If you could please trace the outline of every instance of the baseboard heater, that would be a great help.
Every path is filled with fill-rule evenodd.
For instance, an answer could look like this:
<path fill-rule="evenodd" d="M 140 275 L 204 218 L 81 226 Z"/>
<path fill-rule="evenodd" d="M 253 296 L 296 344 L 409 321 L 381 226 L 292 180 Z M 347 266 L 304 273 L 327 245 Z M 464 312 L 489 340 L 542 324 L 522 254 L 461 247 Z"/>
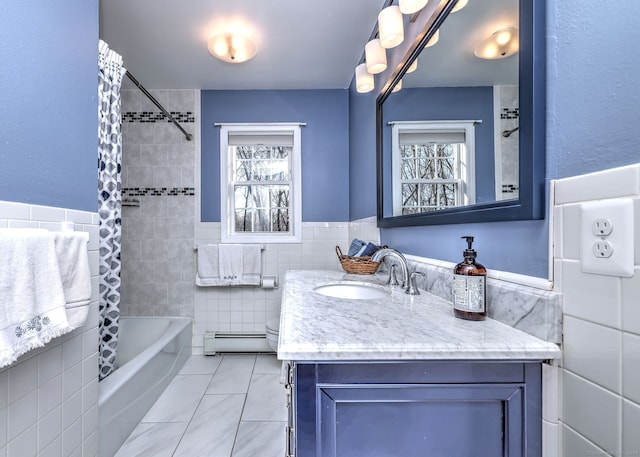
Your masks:
<path fill-rule="evenodd" d="M 204 337 L 204 355 L 215 355 L 216 353 L 235 352 L 273 352 L 267 342 L 265 333 L 224 332 L 212 331 L 207 331 Z"/>

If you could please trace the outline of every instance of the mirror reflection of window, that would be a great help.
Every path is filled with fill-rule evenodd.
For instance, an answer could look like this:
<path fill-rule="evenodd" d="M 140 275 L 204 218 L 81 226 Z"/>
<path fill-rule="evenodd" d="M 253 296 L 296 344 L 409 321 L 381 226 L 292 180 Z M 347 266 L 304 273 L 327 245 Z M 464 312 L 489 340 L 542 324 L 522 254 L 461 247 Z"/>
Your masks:
<path fill-rule="evenodd" d="M 471 204 L 475 203 L 475 121 L 413 121 L 411 122 L 392 122 L 393 176 L 393 215 L 417 214 Z"/>

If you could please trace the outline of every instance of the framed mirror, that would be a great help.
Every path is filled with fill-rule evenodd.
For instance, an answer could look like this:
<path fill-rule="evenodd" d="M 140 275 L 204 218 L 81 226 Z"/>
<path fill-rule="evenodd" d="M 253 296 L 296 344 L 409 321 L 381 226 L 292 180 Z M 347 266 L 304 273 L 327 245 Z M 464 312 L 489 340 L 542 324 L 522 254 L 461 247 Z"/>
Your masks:
<path fill-rule="evenodd" d="M 470 0 L 462 10 L 454 11 L 458 0 L 447 0 L 440 4 L 377 99 L 377 134 L 378 226 L 387 227 L 539 219 L 544 218 L 544 141 L 545 65 L 544 0 Z M 516 53 L 506 45 L 498 44 L 498 58 L 493 59 L 478 57 L 480 43 L 499 34 L 498 41 L 506 41 L 507 33 L 516 41 Z"/>

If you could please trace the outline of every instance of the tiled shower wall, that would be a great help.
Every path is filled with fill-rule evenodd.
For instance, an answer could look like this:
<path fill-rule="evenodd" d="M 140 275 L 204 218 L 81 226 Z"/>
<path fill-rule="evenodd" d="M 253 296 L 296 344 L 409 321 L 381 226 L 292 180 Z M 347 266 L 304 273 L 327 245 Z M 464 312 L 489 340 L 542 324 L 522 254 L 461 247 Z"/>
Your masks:
<path fill-rule="evenodd" d="M 554 275 L 556 285 L 563 294 L 564 313 L 563 320 L 564 346 L 560 388 L 559 423 L 561 443 L 558 456 L 629 456 L 640 455 L 640 328 L 640 164 L 601 172 L 560 180 L 555 183 L 554 232 Z M 615 249 L 635 250 L 635 270 L 632 278 L 583 273 L 580 266 L 580 204 L 589 201 L 611 199 L 630 196 L 634 201 L 634 246 L 615 246 Z"/>
<path fill-rule="evenodd" d="M 56 231 L 61 229 L 61 221 L 73 222 L 76 230 L 89 232 L 89 257 L 92 286 L 90 311 L 84 326 L 53 340 L 44 347 L 31 351 L 20 357 L 16 363 L 0 370 L 0 456 L 31 456 L 96 457 L 98 452 L 98 222 L 97 213 L 0 201 L 0 228 L 42 228 Z"/>
<path fill-rule="evenodd" d="M 155 90 L 150 92 L 178 121 L 186 131 L 194 135 L 193 141 L 187 141 L 182 133 L 160 113 L 159 109 L 137 89 L 124 89 L 122 93 L 123 141 L 122 174 L 123 196 L 122 228 L 122 271 L 121 310 L 123 315 L 136 316 L 178 316 L 193 317 L 194 291 L 193 281 L 194 273 L 194 209 L 195 201 L 194 178 L 194 153 L 200 140 L 196 134 L 195 100 L 199 92 L 191 90 Z"/>

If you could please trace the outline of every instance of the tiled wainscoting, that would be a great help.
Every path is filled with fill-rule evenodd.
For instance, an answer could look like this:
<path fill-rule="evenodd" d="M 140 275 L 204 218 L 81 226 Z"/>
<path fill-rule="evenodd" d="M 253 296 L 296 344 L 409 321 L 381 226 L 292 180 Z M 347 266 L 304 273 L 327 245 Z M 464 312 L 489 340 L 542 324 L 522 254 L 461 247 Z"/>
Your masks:
<path fill-rule="evenodd" d="M 561 376 L 560 433 L 561 441 L 559 455 L 567 456 L 590 455 L 594 456 L 615 455 L 623 456 L 640 455 L 640 339 L 640 164 L 555 181 L 554 234 L 554 273 L 556 284 L 563 294 L 564 312 L 564 352 Z M 588 201 L 612 199 L 630 196 L 634 203 L 634 223 L 635 269 L 633 277 L 629 278 L 583 273 L 580 264 L 580 205 Z M 634 249 L 630 246 L 616 246 L 615 249 Z"/>
<path fill-rule="evenodd" d="M 0 201 L 0 227 L 17 228 L 43 228 L 56 231 L 61 229 L 61 221 L 73 222 L 76 230 L 89 232 L 89 257 L 92 281 L 91 307 L 85 326 L 53 340 L 44 347 L 31 351 L 20 358 L 15 364 L 0 370 L 0 456 L 77 457 L 90 457 L 98 455 L 98 239 L 98 214 L 73 210 Z"/>
<path fill-rule="evenodd" d="M 202 354 L 204 334 L 208 331 L 237 332 L 265 332 L 265 321 L 272 317 L 278 317 L 280 312 L 281 289 L 262 289 L 258 287 L 197 287 L 195 297 L 195 319 L 193 349 L 193 354 Z M 335 250 L 337 244 L 345 253 L 352 237 L 360 237 L 369 241 L 378 242 L 378 232 L 374 218 L 349 223 L 345 222 L 303 222 L 302 242 L 294 244 L 266 244 L 262 256 L 263 275 L 278 275 L 278 280 L 282 281 L 287 270 L 300 269 L 341 269 Z M 220 223 L 198 223 L 196 231 L 196 244 L 220 244 Z"/>

